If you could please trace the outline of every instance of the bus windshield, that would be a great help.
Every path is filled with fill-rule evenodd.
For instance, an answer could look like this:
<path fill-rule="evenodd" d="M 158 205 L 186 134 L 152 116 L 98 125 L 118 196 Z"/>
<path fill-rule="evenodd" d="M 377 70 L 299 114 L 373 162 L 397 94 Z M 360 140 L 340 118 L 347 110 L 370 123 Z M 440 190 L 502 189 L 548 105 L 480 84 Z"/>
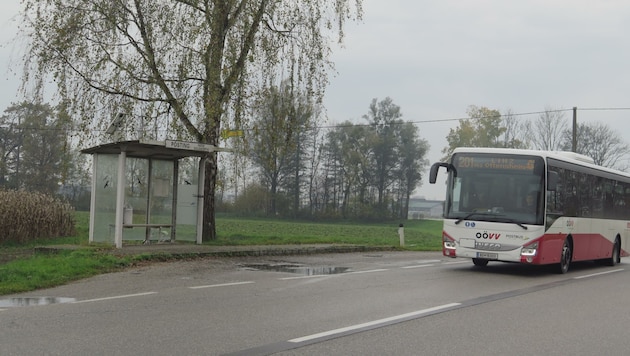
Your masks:
<path fill-rule="evenodd" d="M 544 160 L 537 156 L 478 153 L 455 153 L 452 158 L 452 165 L 447 182 L 448 186 L 446 200 L 445 218 L 464 220 L 477 220 L 542 225 L 545 199 L 544 182 Z"/>

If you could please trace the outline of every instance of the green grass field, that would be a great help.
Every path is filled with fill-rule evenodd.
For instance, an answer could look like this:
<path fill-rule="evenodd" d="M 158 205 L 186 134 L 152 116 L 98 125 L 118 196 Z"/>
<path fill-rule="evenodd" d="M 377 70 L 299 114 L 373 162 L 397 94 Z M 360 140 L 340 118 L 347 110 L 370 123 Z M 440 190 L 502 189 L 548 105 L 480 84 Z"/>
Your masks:
<path fill-rule="evenodd" d="M 76 226 L 77 236 L 48 239 L 42 239 L 24 246 L 16 245 L 8 245 L 0 246 L 0 295 L 22 292 L 51 287 L 98 274 L 119 270 L 137 263 L 155 260 L 163 261 L 170 258 L 162 252 L 153 256 L 145 253 L 141 255 L 119 257 L 106 253 L 110 246 L 92 246 L 88 244 L 89 215 L 85 212 L 76 212 Z M 423 251 L 440 251 L 442 222 L 433 220 L 416 220 L 404 222 L 405 247 L 399 247 L 398 223 L 377 223 L 373 224 L 345 222 L 325 223 L 285 221 L 283 220 L 253 219 L 218 217 L 216 221 L 217 240 L 206 244 L 211 245 L 263 245 L 286 244 L 343 244 L 396 247 L 406 250 Z M 78 249 L 52 254 L 34 253 L 35 247 L 40 246 L 58 244 L 76 245 Z"/>
<path fill-rule="evenodd" d="M 399 246 L 398 223 L 379 223 L 375 224 L 340 222 L 336 223 L 295 222 L 279 220 L 263 220 L 227 218 L 217 219 L 217 231 L 218 239 L 210 244 L 225 245 L 280 244 L 314 244 L 321 243 L 350 244 L 376 246 Z M 441 249 L 441 236 L 442 222 L 434 220 L 414 220 L 404 222 L 405 250 L 437 251 Z"/>

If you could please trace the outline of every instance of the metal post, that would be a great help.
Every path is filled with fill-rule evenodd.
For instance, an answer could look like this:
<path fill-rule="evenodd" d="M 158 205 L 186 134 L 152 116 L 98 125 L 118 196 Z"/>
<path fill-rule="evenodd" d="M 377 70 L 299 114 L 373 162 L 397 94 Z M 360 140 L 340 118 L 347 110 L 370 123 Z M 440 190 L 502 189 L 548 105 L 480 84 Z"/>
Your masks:
<path fill-rule="evenodd" d="M 116 248 L 122 248 L 123 219 L 124 199 L 124 194 L 126 182 L 125 180 L 126 176 L 125 172 L 126 164 L 126 151 L 122 149 L 118 159 L 117 186 L 116 211 L 115 226 L 115 242 Z"/>
<path fill-rule="evenodd" d="M 405 246 L 404 228 L 403 224 L 401 223 L 399 226 L 398 230 L 400 246 L 402 247 Z"/>
<path fill-rule="evenodd" d="M 153 159 L 150 158 L 148 161 L 148 170 L 147 191 L 146 212 L 145 223 L 147 226 L 145 229 L 145 239 L 143 243 L 150 244 L 151 232 L 151 228 L 148 226 L 151 222 L 151 213 L 153 190 Z"/>
<path fill-rule="evenodd" d="M 573 121 L 572 140 L 572 152 L 577 152 L 577 107 L 573 107 Z"/>

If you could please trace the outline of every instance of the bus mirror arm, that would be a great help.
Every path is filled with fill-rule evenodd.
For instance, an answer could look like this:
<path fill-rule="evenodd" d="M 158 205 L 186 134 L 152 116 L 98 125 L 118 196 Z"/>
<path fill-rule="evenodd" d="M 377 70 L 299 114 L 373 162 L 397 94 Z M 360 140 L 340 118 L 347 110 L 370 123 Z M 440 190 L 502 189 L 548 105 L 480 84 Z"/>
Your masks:
<path fill-rule="evenodd" d="M 447 171 L 447 172 L 452 170 L 453 168 L 454 167 L 450 164 L 445 162 L 436 162 L 430 167 L 429 182 L 431 184 L 435 184 L 437 179 L 437 174 L 440 167 L 446 167 Z"/>

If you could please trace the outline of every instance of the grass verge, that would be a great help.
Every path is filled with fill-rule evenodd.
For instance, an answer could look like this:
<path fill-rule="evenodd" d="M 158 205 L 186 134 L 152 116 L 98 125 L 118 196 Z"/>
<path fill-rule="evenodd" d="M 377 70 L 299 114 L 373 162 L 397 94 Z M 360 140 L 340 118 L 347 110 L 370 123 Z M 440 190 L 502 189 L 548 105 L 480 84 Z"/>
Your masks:
<path fill-rule="evenodd" d="M 134 257 L 116 257 L 100 252 L 95 249 L 86 248 L 73 251 L 60 251 L 55 254 L 49 254 L 35 253 L 28 258 L 18 259 L 0 266 L 0 294 L 7 294 L 51 287 L 98 274 L 119 269 L 130 265 Z"/>

